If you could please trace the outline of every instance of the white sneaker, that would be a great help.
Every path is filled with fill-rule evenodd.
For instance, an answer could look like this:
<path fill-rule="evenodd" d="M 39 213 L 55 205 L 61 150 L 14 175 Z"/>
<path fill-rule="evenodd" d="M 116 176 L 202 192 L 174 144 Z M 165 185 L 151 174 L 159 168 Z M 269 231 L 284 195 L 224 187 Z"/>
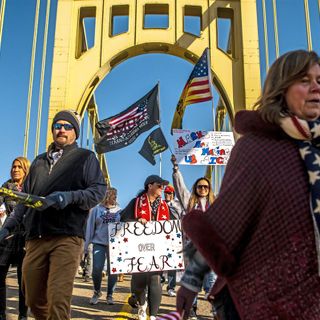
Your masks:
<path fill-rule="evenodd" d="M 175 297 L 176 295 L 175 291 L 173 289 L 169 289 L 168 291 L 168 295 L 171 297 Z"/>
<path fill-rule="evenodd" d="M 103 296 L 102 295 L 101 291 L 98 292 L 94 291 L 94 293 L 92 297 L 93 298 L 91 298 L 89 303 L 92 305 L 96 305 L 98 303 L 99 299 L 99 297 Z"/>
<path fill-rule="evenodd" d="M 147 307 L 147 300 L 144 305 L 140 306 L 139 305 L 138 312 L 138 319 L 141 320 L 147 320 L 147 315 L 146 311 Z"/>
<path fill-rule="evenodd" d="M 152 320 L 156 320 L 156 316 L 150 316 L 150 318 L 148 319 Z"/>

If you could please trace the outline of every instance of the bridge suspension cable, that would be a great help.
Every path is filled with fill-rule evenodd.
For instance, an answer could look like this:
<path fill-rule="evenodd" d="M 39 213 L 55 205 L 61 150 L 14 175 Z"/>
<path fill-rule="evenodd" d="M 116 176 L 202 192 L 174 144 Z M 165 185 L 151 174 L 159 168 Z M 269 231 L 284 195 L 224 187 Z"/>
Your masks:
<path fill-rule="evenodd" d="M 265 56 L 266 72 L 268 71 L 269 67 L 269 56 L 268 39 L 268 35 L 267 22 L 266 9 L 265 0 L 262 0 L 262 8 L 263 18 L 264 34 L 264 38 L 265 52 Z"/>
<path fill-rule="evenodd" d="M 1 49 L 2 37 L 4 21 L 5 14 L 5 10 L 6 0 L 2 0 L 1 2 L 0 13 L 0 51 Z"/>
<path fill-rule="evenodd" d="M 279 56 L 279 44 L 278 27 L 277 10 L 277 4 L 276 0 L 273 0 L 273 13 L 274 31 L 274 38 L 275 44 L 276 58 L 280 57 Z"/>
<path fill-rule="evenodd" d="M 310 22 L 309 7 L 308 0 L 304 0 L 305 18 L 306 29 L 307 37 L 308 50 L 312 50 L 312 40 L 311 29 Z"/>
<path fill-rule="evenodd" d="M 37 125 L 36 133 L 35 150 L 35 157 L 37 156 L 39 151 L 40 137 L 41 123 L 42 109 L 43 95 L 44 79 L 45 73 L 46 59 L 47 45 L 48 31 L 50 12 L 50 0 L 47 0 L 46 15 L 45 23 L 45 27 L 43 39 L 43 49 L 42 56 L 41 75 L 39 92 L 38 103 Z"/>
<path fill-rule="evenodd" d="M 29 133 L 30 121 L 31 106 L 32 98 L 33 87 L 34 69 L 35 57 L 37 41 L 37 36 L 38 26 L 39 16 L 40 0 L 37 0 L 36 7 L 35 17 L 34 28 L 33 40 L 32 51 L 31 60 L 30 71 L 29 80 L 28 99 L 26 115 L 26 123 L 25 127 L 24 144 L 24 150 L 23 155 L 27 158 L 28 148 Z"/>

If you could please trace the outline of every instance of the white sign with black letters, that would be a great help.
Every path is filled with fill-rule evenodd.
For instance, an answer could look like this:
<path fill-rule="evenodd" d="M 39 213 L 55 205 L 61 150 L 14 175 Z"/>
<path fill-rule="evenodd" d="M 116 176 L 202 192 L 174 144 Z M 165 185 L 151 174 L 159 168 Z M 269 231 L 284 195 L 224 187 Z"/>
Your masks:
<path fill-rule="evenodd" d="M 109 224 L 109 246 L 110 270 L 111 274 L 128 273 L 139 273 L 155 271 L 176 270 L 184 269 L 184 264 L 182 250 L 182 233 L 180 220 L 170 220 L 168 221 L 156 221 L 148 222 L 144 225 L 139 222 L 125 222 Z"/>

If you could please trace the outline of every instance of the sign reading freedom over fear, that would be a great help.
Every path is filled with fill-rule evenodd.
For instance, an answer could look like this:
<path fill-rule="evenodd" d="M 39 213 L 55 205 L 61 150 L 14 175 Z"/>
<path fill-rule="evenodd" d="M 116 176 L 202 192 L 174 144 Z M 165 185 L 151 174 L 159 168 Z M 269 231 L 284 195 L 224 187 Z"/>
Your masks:
<path fill-rule="evenodd" d="M 109 224 L 109 246 L 110 274 L 127 273 L 140 273 L 153 271 L 176 270 L 184 269 L 181 222 L 180 220 L 170 220 L 166 221 L 152 221 L 145 224 L 138 222 L 126 222 Z"/>
<path fill-rule="evenodd" d="M 234 145 L 234 138 L 232 132 L 195 130 L 179 129 L 173 129 L 174 147 L 174 153 L 179 164 L 190 165 L 226 165 L 231 153 L 232 148 Z"/>

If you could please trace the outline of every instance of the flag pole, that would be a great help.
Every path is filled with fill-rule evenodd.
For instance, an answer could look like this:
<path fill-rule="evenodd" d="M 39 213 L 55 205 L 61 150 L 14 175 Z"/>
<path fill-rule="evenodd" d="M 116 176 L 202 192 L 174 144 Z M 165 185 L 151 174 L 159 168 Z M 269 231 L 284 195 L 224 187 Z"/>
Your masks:
<path fill-rule="evenodd" d="M 210 51 L 207 47 L 207 52 L 208 70 L 208 74 L 210 82 L 210 86 L 212 98 L 211 102 L 212 106 L 212 112 L 213 126 L 213 130 L 215 131 L 219 128 L 216 128 L 216 115 L 214 103 L 213 94 L 213 88 L 212 90 L 213 85 L 211 69 L 211 60 Z M 210 179 L 212 182 L 212 173 L 214 173 L 214 192 L 216 196 L 218 192 L 218 177 L 217 166 L 213 167 L 215 168 L 211 168 L 211 179 Z"/>
<path fill-rule="evenodd" d="M 213 84 L 211 70 L 211 62 L 210 51 L 207 47 L 207 53 L 208 69 L 208 73 L 210 85 L 211 94 L 212 98 L 211 100 L 212 104 L 212 108 L 213 124 L 213 130 L 216 131 L 216 123 L 215 110 L 214 105 L 213 92 L 212 88 Z"/>
<path fill-rule="evenodd" d="M 160 82 L 159 79 L 157 83 L 158 87 L 158 97 L 157 95 L 159 110 L 159 126 L 161 130 L 161 124 L 160 126 L 161 120 L 161 115 L 160 98 Z M 159 175 L 161 178 L 162 172 L 162 155 L 160 152 L 159 159 Z"/>
<path fill-rule="evenodd" d="M 160 153 L 159 157 L 160 155 L 160 159 L 159 164 L 160 162 L 159 175 L 161 178 L 162 174 L 162 153 Z"/>

